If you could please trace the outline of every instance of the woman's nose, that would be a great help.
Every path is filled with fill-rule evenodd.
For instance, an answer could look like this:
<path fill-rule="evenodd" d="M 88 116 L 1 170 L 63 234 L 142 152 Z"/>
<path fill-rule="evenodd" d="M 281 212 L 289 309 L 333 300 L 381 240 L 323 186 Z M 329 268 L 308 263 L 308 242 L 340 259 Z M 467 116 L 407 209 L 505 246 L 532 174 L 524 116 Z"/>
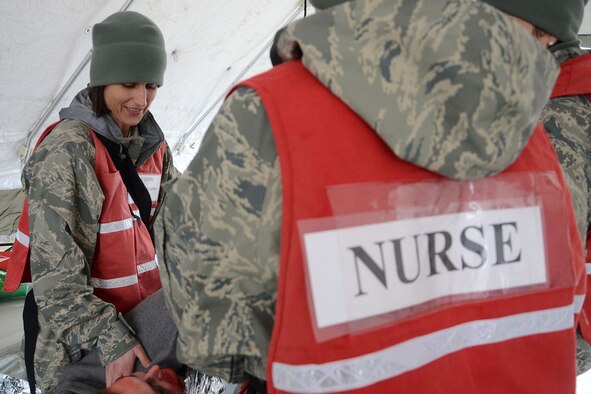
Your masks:
<path fill-rule="evenodd" d="M 143 85 L 138 85 L 134 91 L 134 100 L 137 105 L 143 108 L 147 105 L 147 93 L 148 95 L 147 88 Z"/>

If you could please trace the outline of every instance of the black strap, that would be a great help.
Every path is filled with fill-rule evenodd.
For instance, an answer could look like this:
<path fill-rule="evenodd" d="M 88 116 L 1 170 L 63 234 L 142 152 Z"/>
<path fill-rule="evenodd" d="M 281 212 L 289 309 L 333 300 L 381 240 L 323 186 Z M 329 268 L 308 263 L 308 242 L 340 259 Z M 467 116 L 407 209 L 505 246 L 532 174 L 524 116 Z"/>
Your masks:
<path fill-rule="evenodd" d="M 139 209 L 141 219 L 146 226 L 148 226 L 152 202 L 151 197 L 145 185 L 139 176 L 135 167 L 125 147 L 95 132 L 95 134 L 106 148 L 115 166 L 119 172 L 128 192 Z"/>
<path fill-rule="evenodd" d="M 265 394 L 267 393 L 266 386 L 266 381 L 260 379 L 254 376 L 247 373 L 245 374 L 248 380 L 248 385 L 247 389 L 246 394 Z"/>
<path fill-rule="evenodd" d="M 34 370 L 34 355 L 36 348 L 36 343 L 39 331 L 38 318 L 38 309 L 34 297 L 33 290 L 30 290 L 27 294 L 25 299 L 23 311 L 24 344 L 24 355 L 27 379 L 29 384 L 30 392 L 35 393 L 36 384 Z"/>

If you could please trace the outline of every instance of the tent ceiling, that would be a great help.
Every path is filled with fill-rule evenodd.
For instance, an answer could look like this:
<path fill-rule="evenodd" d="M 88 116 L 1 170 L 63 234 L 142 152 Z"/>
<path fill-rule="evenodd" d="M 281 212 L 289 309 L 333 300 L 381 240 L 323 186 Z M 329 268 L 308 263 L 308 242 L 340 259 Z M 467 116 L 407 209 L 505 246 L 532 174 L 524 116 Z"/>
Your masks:
<path fill-rule="evenodd" d="M 28 141 L 35 141 L 42 130 L 58 118 L 57 112 L 71 101 L 72 97 L 88 84 L 89 66 L 88 61 L 91 44 L 91 26 L 116 11 L 126 9 L 141 12 L 155 21 L 163 31 L 169 56 L 164 84 L 151 108 L 162 127 L 175 154 L 175 164 L 181 171 L 186 167 L 197 150 L 206 127 L 217 110 L 225 93 L 233 83 L 270 67 L 268 48 L 276 31 L 289 21 L 303 15 L 302 0 L 225 0 L 221 2 L 186 0 L 54 0 L 50 2 L 42 0 L 0 0 L 0 87 L 0 189 L 19 188 L 22 157 L 27 153 Z"/>
<path fill-rule="evenodd" d="M 75 93 L 87 85 L 89 70 L 88 59 L 91 46 L 91 26 L 112 13 L 122 9 L 139 11 L 149 16 L 161 27 L 167 44 L 168 66 L 164 85 L 160 90 L 152 108 L 174 150 L 176 166 L 183 171 L 197 151 L 204 132 L 218 108 L 225 93 L 234 82 L 269 68 L 268 47 L 276 30 L 289 21 L 303 15 L 303 0 L 226 0 L 219 2 L 198 0 L 0 0 L 0 142 L 0 189 L 20 188 L 20 170 L 29 146 L 46 126 L 57 119 L 57 111 L 70 102 Z M 581 31 L 583 44 L 591 47 L 591 2 L 587 7 Z"/>
<path fill-rule="evenodd" d="M 584 16 L 581 28 L 579 32 L 579 34 L 584 35 L 591 35 L 591 3 L 588 3 L 585 7 Z"/>

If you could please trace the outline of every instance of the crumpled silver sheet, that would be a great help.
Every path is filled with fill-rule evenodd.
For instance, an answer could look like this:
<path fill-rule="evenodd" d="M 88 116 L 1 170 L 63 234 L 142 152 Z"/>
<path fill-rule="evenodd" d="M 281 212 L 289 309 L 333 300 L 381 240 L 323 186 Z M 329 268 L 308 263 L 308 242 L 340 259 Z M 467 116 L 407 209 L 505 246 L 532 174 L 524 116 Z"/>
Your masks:
<path fill-rule="evenodd" d="M 19 379 L 8 376 L 0 373 L 0 393 L 5 394 L 30 394 L 29 383 L 24 380 Z M 36 394 L 42 394 L 40 390 L 36 387 Z"/>
<path fill-rule="evenodd" d="M 220 378 L 207 375 L 195 370 L 189 369 L 187 376 L 185 379 L 185 394 L 231 394 L 236 386 L 228 383 Z"/>
<path fill-rule="evenodd" d="M 189 370 L 185 382 L 185 394 L 231 394 L 236 386 L 228 383 L 219 378 L 207 375 L 197 371 Z M 0 394 L 30 394 L 29 386 L 27 381 L 11 377 L 0 373 Z M 42 394 L 41 390 L 36 387 L 36 394 Z"/>

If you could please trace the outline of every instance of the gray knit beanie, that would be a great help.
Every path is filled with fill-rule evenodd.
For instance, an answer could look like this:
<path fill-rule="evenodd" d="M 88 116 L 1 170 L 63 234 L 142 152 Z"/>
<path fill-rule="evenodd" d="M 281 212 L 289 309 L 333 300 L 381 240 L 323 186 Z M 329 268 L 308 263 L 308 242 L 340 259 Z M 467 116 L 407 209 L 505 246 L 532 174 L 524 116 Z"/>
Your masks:
<path fill-rule="evenodd" d="M 164 39 L 161 31 L 151 19 L 139 13 L 132 11 L 122 11 L 111 15 L 102 22 L 95 24 L 92 31 L 93 47 L 90 70 L 90 87 L 101 86 L 118 83 L 135 82 L 144 82 L 162 85 L 164 73 L 166 66 L 166 55 Z"/>
<path fill-rule="evenodd" d="M 584 7 L 588 0 L 482 0 L 492 5 L 502 11 L 526 21 L 548 33 L 558 38 L 559 42 L 568 42 L 577 40 L 577 34 L 582 23 Z"/>

